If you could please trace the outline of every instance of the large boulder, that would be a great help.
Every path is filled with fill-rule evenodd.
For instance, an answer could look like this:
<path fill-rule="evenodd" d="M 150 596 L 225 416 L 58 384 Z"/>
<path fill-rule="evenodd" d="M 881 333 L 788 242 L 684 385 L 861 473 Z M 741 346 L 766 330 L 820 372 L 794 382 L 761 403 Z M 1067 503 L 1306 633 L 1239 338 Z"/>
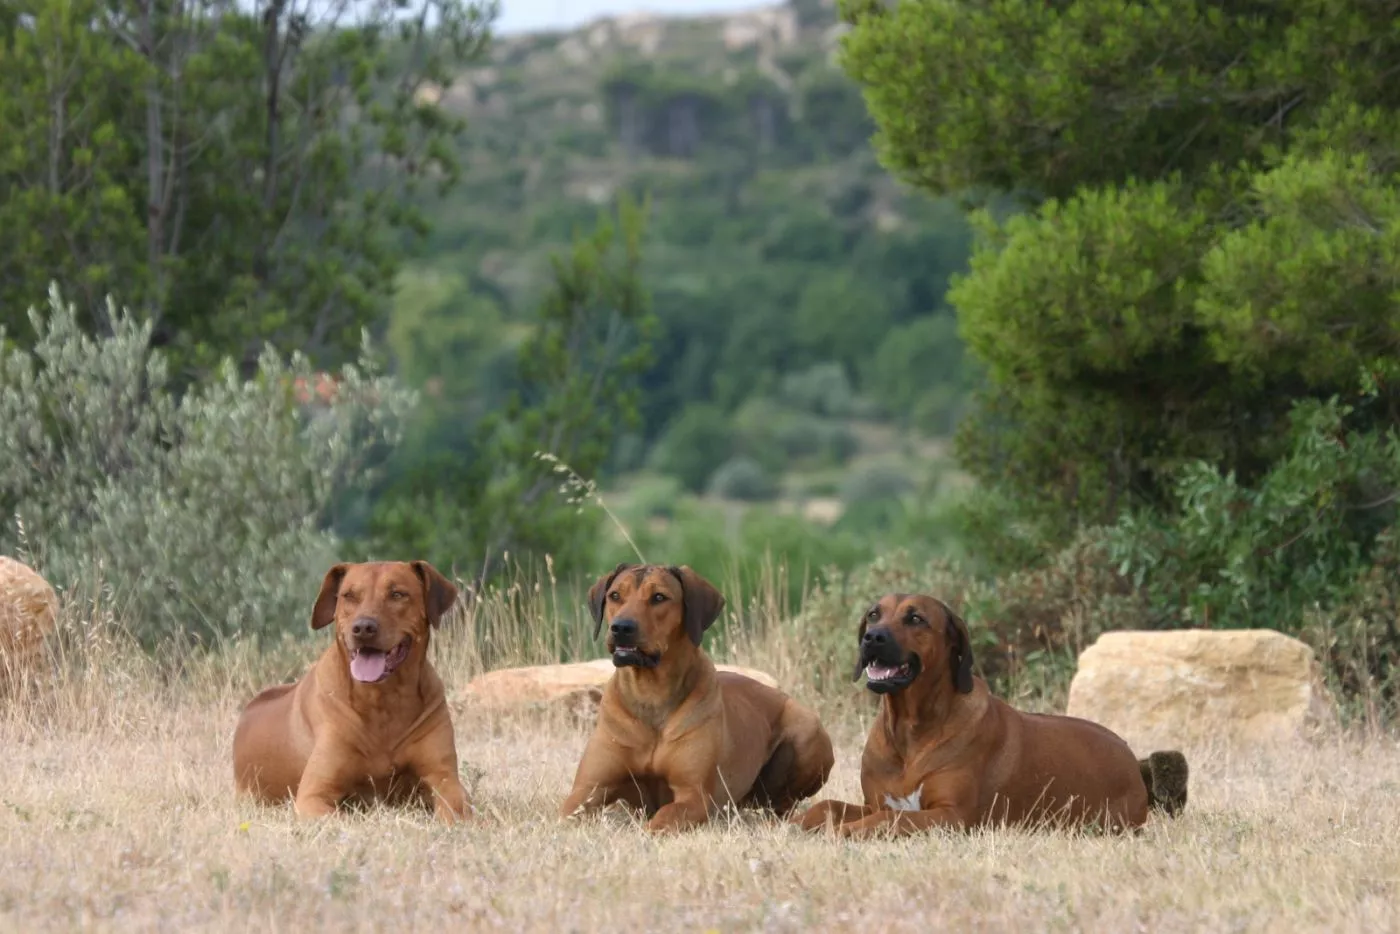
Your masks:
<path fill-rule="evenodd" d="M 1069 694 L 1067 714 L 1100 723 L 1121 734 L 1138 753 L 1214 740 L 1232 744 L 1258 744 L 1298 739 L 1335 722 L 1335 707 L 1310 646 L 1271 629 L 1243 630 L 1118 631 L 1106 633 L 1081 654 Z"/>
<path fill-rule="evenodd" d="M 0 690 L 7 689 L 35 675 L 43 664 L 45 639 L 57 626 L 58 598 L 53 588 L 43 577 L 22 562 L 0 555 Z"/>
<path fill-rule="evenodd" d="M 501 669 L 485 673 L 471 680 L 458 693 L 455 700 L 462 705 L 500 712 L 559 711 L 586 718 L 596 711 L 605 685 L 616 669 L 609 657 L 585 662 Z M 742 674 L 772 687 L 777 687 L 777 681 L 765 672 L 729 665 L 716 665 L 718 670 Z"/>

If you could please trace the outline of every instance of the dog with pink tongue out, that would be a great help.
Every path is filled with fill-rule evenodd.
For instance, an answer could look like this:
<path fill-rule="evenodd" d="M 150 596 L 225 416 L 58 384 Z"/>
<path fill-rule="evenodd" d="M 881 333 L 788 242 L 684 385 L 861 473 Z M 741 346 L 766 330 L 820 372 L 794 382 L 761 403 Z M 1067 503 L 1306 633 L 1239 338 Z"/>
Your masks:
<path fill-rule="evenodd" d="M 335 624 L 335 638 L 301 681 L 262 690 L 243 710 L 233 738 L 235 789 L 267 804 L 292 799 L 298 817 L 321 817 L 350 801 L 421 805 L 432 809 L 440 820 L 451 822 L 468 818 L 473 810 L 459 777 L 454 735 L 442 683 L 427 658 L 429 635 L 457 600 L 457 588 L 426 561 L 337 564 L 325 576 L 311 616 L 312 630 Z"/>

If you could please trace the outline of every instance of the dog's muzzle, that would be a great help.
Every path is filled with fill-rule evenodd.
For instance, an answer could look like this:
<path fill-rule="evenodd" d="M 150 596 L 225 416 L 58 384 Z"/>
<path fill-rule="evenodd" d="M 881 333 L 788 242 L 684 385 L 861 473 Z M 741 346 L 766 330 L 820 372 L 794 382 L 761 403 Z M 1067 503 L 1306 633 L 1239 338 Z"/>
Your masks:
<path fill-rule="evenodd" d="M 638 644 L 640 629 L 634 620 L 619 617 L 610 623 L 607 645 L 615 667 L 630 667 L 653 668 L 660 662 L 660 653 L 649 653 Z"/>
<path fill-rule="evenodd" d="M 917 678 L 921 670 L 921 663 L 917 654 L 905 652 L 888 631 L 882 627 L 866 631 L 861 641 L 861 662 L 867 678 L 867 688 L 878 694 L 886 694 L 904 689 Z"/>

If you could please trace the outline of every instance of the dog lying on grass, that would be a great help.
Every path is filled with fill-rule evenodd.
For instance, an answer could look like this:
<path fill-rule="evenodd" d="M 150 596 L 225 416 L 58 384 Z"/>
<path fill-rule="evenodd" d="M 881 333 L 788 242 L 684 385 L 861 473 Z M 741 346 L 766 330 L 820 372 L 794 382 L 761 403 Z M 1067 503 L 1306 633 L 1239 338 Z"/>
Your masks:
<path fill-rule="evenodd" d="M 467 818 L 472 808 L 459 777 L 455 741 L 442 683 L 427 658 L 429 634 L 457 599 L 457 588 L 426 561 L 336 565 L 326 574 L 310 620 L 314 631 L 335 624 L 335 639 L 301 681 L 262 690 L 243 710 L 232 742 L 236 789 L 268 804 L 293 798 L 298 817 L 320 817 L 347 801 L 420 802 L 447 823 Z"/>
<path fill-rule="evenodd" d="M 835 762 L 832 745 L 816 714 L 774 689 L 737 673 L 719 672 L 701 648 L 702 636 L 718 617 L 725 601 L 716 588 L 689 568 L 620 564 L 590 589 L 589 600 L 597 637 L 604 622 L 608 625 L 607 647 L 617 669 L 603 691 L 598 722 L 579 764 L 571 793 L 560 808 L 565 819 L 622 801 L 645 811 L 650 818 L 647 828 L 655 832 L 678 831 L 705 823 L 717 805 L 772 809 L 782 815 L 823 786 Z"/>
<path fill-rule="evenodd" d="M 807 831 L 829 828 L 840 836 L 859 838 L 884 833 L 907 834 L 938 827 L 963 829 L 998 823 L 1039 826 L 1097 826 L 1114 831 L 1140 828 L 1151 809 L 1175 815 L 1186 803 L 1187 763 L 1179 751 L 1156 752 L 1139 761 L 1122 738 L 1101 725 L 1076 718 L 1019 712 L 991 694 L 983 680 L 975 676 L 967 626 L 945 604 L 929 596 L 892 594 L 881 599 L 863 616 L 858 633 L 858 660 L 853 679 L 866 675 L 868 689 L 882 696 L 881 709 L 867 739 L 860 770 L 864 804 L 825 800 L 792 820 Z"/>

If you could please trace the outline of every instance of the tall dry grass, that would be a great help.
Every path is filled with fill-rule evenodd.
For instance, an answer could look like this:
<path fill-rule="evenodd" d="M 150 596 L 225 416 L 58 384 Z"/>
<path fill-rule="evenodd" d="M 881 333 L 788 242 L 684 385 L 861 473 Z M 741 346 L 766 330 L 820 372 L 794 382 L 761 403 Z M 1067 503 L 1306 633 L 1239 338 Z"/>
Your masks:
<path fill-rule="evenodd" d="M 138 650 L 101 587 L 67 595 L 50 677 L 0 709 L 0 929 L 20 931 L 390 930 L 631 931 L 930 930 L 1374 931 L 1400 928 L 1400 749 L 1384 733 L 1346 735 L 1313 745 L 1251 753 L 1207 746 L 1193 749 L 1191 805 L 1177 821 L 1154 820 L 1140 836 L 1110 838 L 1063 833 L 985 832 L 855 844 L 804 836 L 772 819 L 722 817 L 709 827 L 676 839 L 653 840 L 625 815 L 563 826 L 554 817 L 586 739 L 585 728 L 567 721 L 499 717 L 458 707 L 455 719 L 463 774 L 484 817 L 470 828 L 443 828 L 419 813 L 378 809 L 303 825 L 285 808 L 258 808 L 233 796 L 228 744 L 240 706 L 257 687 L 298 674 L 325 644 L 326 635 L 151 657 Z M 434 641 L 433 660 L 451 689 L 488 667 L 594 653 L 576 586 L 548 580 L 482 594 Z M 815 660 L 774 587 L 736 599 L 717 656 L 770 671 L 821 711 L 839 748 L 837 769 L 822 796 L 858 797 L 858 752 L 875 707 L 857 685 L 819 690 L 806 672 Z"/>

